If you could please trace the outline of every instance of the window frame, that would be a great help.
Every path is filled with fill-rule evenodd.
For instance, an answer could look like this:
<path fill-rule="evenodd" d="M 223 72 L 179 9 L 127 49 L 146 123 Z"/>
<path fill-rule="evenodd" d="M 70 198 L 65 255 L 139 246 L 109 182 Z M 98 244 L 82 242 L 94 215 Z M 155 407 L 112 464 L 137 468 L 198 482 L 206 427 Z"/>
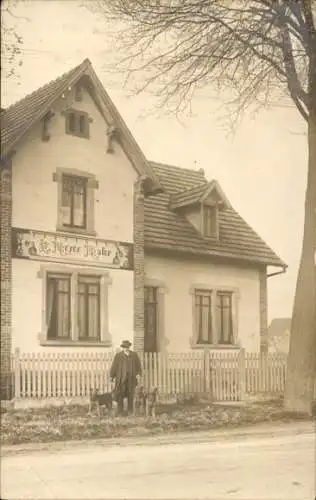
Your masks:
<path fill-rule="evenodd" d="M 238 331 L 238 302 L 240 298 L 240 293 L 238 288 L 223 286 L 214 286 L 207 284 L 196 283 L 190 287 L 190 293 L 192 297 L 192 325 L 193 335 L 191 341 L 191 347 L 195 348 L 230 349 L 239 348 Z M 212 342 L 199 342 L 198 336 L 196 314 L 196 291 L 202 292 L 205 291 L 206 293 L 211 295 L 211 306 L 212 312 L 211 316 L 212 320 L 212 329 L 213 335 Z M 222 294 L 231 294 L 231 312 L 232 328 L 231 343 L 221 342 L 221 340 L 217 323 L 217 295 Z"/>
<path fill-rule="evenodd" d="M 169 342 L 166 336 L 165 313 L 165 296 L 169 291 L 164 281 L 154 278 L 152 278 L 145 274 L 144 279 L 144 294 L 145 292 L 145 287 L 150 287 L 156 289 L 156 297 L 157 301 L 156 305 L 157 309 L 157 314 L 156 321 L 157 319 L 156 330 L 156 352 L 166 352 L 167 346 Z M 145 342 L 145 309 L 144 311 L 144 344 Z M 144 297 L 144 309 L 145 307 L 145 295 Z"/>
<path fill-rule="evenodd" d="M 159 294 L 159 290 L 157 286 L 150 286 L 145 284 L 144 289 L 144 352 L 157 352 L 158 336 L 158 317 L 159 311 L 158 313 Z M 155 347 L 154 351 L 148 351 L 146 344 L 146 328 L 147 324 L 146 319 L 148 315 L 148 309 L 149 311 L 148 305 L 154 310 L 155 320 L 154 330 L 155 340 L 154 338 Z M 151 290 L 153 293 L 153 297 L 150 301 L 146 299 L 146 290 Z"/>
<path fill-rule="evenodd" d="M 206 238 L 214 238 L 219 239 L 219 210 L 217 204 L 211 204 L 201 203 L 201 219 L 202 219 L 201 223 L 203 236 Z M 207 218 L 207 213 L 209 215 Z"/>
<path fill-rule="evenodd" d="M 196 325 L 196 339 L 197 345 L 213 345 L 214 332 L 213 309 L 213 297 L 212 290 L 208 290 L 196 288 L 194 293 L 195 309 L 195 321 L 197 325 L 197 306 L 199 306 L 199 316 L 200 314 L 199 323 L 202 327 L 200 332 Z M 206 341 L 203 340 L 203 310 L 205 306 L 204 301 L 205 298 L 207 298 L 209 302 L 207 306 L 208 310 L 208 327 L 207 336 L 208 340 Z M 197 300 L 200 297 L 200 302 L 198 305 Z"/>
<path fill-rule="evenodd" d="M 88 330 L 90 312 L 89 307 L 89 292 L 88 287 L 92 284 L 96 285 L 98 290 L 97 296 L 98 310 L 98 316 L 97 335 L 96 337 L 82 336 L 78 332 L 78 337 L 79 341 L 84 341 L 88 342 L 95 341 L 100 341 L 101 339 L 101 280 L 100 276 L 92 274 L 86 275 L 81 274 L 83 273 L 78 273 L 77 278 L 77 298 L 76 296 L 77 304 L 77 311 L 76 309 L 78 325 L 79 323 L 78 313 L 79 293 L 79 285 L 82 284 L 84 285 L 85 305 L 85 310 L 86 318 L 85 316 L 86 329 Z M 90 283 L 84 282 L 80 283 L 81 278 L 91 278 Z M 95 281 L 93 284 L 93 278 Z"/>
<path fill-rule="evenodd" d="M 45 296 L 46 304 L 46 313 L 47 335 L 48 340 L 58 340 L 62 341 L 70 339 L 71 331 L 71 275 L 68 273 L 59 273 L 47 272 L 46 281 L 46 298 Z M 68 336 L 58 336 L 58 330 L 56 337 L 53 336 L 50 338 L 48 323 L 48 310 L 47 306 L 49 293 L 49 289 L 48 285 L 51 280 L 57 281 L 57 290 L 55 283 L 54 287 L 52 300 L 56 300 L 55 293 L 58 298 L 58 281 L 68 281 L 67 303 L 68 302 Z M 58 306 L 55 313 L 58 315 Z"/>
<path fill-rule="evenodd" d="M 66 134 L 71 135 L 75 137 L 89 139 L 90 135 L 90 121 L 89 114 L 85 111 L 74 109 L 68 109 L 65 113 L 65 128 Z M 72 120 L 74 127 L 70 126 L 71 122 Z M 80 126 L 83 120 L 83 127 Z"/>
<path fill-rule="evenodd" d="M 109 319 L 108 302 L 109 288 L 113 282 L 109 272 L 98 268 L 88 268 L 52 265 L 42 265 L 38 273 L 38 278 L 42 279 L 42 327 L 39 336 L 40 345 L 45 346 L 90 346 L 111 347 L 112 343 L 109 328 Z M 66 275 L 70 276 L 70 338 L 61 339 L 63 338 L 48 339 L 47 310 L 47 280 L 49 275 Z M 100 339 L 83 339 L 79 338 L 78 318 L 78 276 L 91 277 L 97 277 L 100 281 L 99 305 Z"/>
<path fill-rule="evenodd" d="M 219 345 L 232 345 L 234 341 L 233 332 L 233 299 L 232 292 L 223 291 L 219 289 L 216 294 L 216 327 L 219 339 Z M 223 328 L 224 318 L 223 320 L 225 306 L 223 305 L 223 301 L 221 300 L 220 314 L 221 316 L 221 325 L 220 327 L 217 320 L 218 304 L 218 299 L 224 297 L 229 297 L 229 312 L 230 316 L 229 320 L 230 326 L 230 340 L 225 341 L 223 334 Z"/>
<path fill-rule="evenodd" d="M 80 234 L 88 236 L 97 236 L 95 229 L 95 190 L 100 187 L 95 175 L 88 172 L 73 168 L 64 168 L 58 167 L 53 174 L 53 181 L 57 183 L 57 217 L 56 230 L 60 232 L 76 234 Z M 64 223 L 63 218 L 63 181 L 65 176 L 70 177 L 75 177 L 85 179 L 86 186 L 85 207 L 85 227 L 71 226 Z"/>
<path fill-rule="evenodd" d="M 65 184 L 64 184 L 67 179 L 78 180 L 83 181 L 83 207 L 84 205 L 83 212 L 84 212 L 83 223 L 82 225 L 76 225 L 74 222 L 74 209 L 75 201 L 74 184 L 73 184 L 70 196 L 71 197 L 70 214 L 70 224 L 63 222 L 62 224 L 65 229 L 76 230 L 86 230 L 87 226 L 87 177 L 80 176 L 63 173 L 62 177 L 62 198 L 63 200 L 64 190 Z M 60 209 L 62 209 L 64 206 L 62 203 Z"/>

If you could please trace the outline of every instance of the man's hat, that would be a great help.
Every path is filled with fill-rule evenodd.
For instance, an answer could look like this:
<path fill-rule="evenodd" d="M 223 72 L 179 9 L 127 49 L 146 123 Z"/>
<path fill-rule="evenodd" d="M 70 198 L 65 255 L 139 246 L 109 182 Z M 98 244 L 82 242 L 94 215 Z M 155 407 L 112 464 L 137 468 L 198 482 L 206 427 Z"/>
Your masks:
<path fill-rule="evenodd" d="M 122 341 L 122 342 L 120 347 L 123 348 L 130 348 L 132 344 L 129 340 L 126 340 Z"/>

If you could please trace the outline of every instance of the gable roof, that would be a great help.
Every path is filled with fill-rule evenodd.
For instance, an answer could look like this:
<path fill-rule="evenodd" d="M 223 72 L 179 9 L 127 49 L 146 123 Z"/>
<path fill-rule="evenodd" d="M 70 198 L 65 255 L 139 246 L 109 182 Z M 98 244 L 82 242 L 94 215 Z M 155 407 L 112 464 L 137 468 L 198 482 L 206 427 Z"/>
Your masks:
<path fill-rule="evenodd" d="M 33 126 L 46 115 L 53 105 L 67 90 L 75 85 L 80 80 L 85 77 L 89 85 L 89 90 L 108 124 L 114 126 L 119 132 L 119 140 L 126 154 L 138 173 L 150 180 L 149 191 L 156 192 L 162 189 L 157 177 L 151 166 L 148 162 L 116 108 L 93 69 L 89 59 L 85 59 L 82 63 L 77 66 L 63 75 L 31 93 L 5 110 L 1 112 L 1 158 L 5 158 L 12 152 L 19 142 L 29 130 Z"/>
<path fill-rule="evenodd" d="M 170 196 L 170 210 L 178 209 L 182 207 L 192 206 L 192 205 L 203 202 L 215 189 L 219 195 L 224 206 L 228 207 L 231 205 L 216 180 L 212 180 L 211 182 L 207 182 L 205 179 L 196 186 L 176 193 L 172 193 Z"/>
<path fill-rule="evenodd" d="M 251 262 L 255 264 L 271 265 L 284 268 L 287 266 L 244 220 L 232 207 L 219 212 L 219 239 L 205 239 L 189 221 L 180 213 L 170 210 L 170 198 L 180 193 L 192 191 L 196 188 L 198 195 L 209 185 L 203 171 L 191 170 L 173 166 L 151 162 L 152 166 L 162 185 L 163 191 L 145 200 L 145 250 L 153 250 L 158 249 L 167 251 L 207 257 L 224 257 L 235 260 Z"/>

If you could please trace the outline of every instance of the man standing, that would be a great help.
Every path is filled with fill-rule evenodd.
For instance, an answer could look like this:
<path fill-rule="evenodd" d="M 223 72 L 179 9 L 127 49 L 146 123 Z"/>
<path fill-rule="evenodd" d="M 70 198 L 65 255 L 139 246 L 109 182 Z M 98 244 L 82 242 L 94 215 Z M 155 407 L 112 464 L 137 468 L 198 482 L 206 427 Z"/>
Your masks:
<path fill-rule="evenodd" d="M 130 414 L 133 410 L 133 403 L 135 388 L 142 372 L 140 360 L 136 352 L 131 351 L 131 342 L 125 339 L 121 344 L 122 351 L 115 355 L 110 371 L 110 375 L 111 381 L 115 383 L 114 388 L 114 399 L 117 403 L 118 407 L 118 413 L 123 413 L 123 403 L 125 396 L 128 400 L 128 411 Z"/>

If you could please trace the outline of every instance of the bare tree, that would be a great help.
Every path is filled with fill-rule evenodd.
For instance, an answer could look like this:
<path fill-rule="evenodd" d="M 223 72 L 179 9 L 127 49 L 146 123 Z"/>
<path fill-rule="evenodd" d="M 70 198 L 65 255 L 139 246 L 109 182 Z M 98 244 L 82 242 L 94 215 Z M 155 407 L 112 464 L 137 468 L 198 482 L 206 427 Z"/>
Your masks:
<path fill-rule="evenodd" d="M 107 22 L 114 21 L 123 28 L 118 31 L 118 47 L 124 55 L 120 65 L 134 81 L 140 76 L 141 84 L 136 91 L 154 88 L 161 98 L 161 105 L 167 105 L 175 111 L 187 104 L 198 89 L 216 85 L 221 89 L 228 90 L 233 96 L 232 103 L 237 117 L 250 105 L 271 103 L 281 91 L 290 97 L 301 116 L 306 120 L 309 151 L 307 188 L 305 198 L 305 217 L 303 242 L 293 310 L 285 396 L 285 408 L 292 410 L 311 413 L 316 362 L 316 268 L 315 258 L 316 226 L 316 55 L 315 0 L 107 0 L 94 1 L 94 8 Z"/>
<path fill-rule="evenodd" d="M 12 0 L 2 2 L 1 9 L 1 37 L 2 41 L 1 60 L 1 69 L 5 71 L 6 78 L 14 77 L 17 75 L 16 71 L 18 66 L 22 65 L 21 47 L 23 43 L 22 37 L 18 34 L 13 22 L 15 19 L 19 19 L 15 12 L 18 4 L 16 0 Z"/>

